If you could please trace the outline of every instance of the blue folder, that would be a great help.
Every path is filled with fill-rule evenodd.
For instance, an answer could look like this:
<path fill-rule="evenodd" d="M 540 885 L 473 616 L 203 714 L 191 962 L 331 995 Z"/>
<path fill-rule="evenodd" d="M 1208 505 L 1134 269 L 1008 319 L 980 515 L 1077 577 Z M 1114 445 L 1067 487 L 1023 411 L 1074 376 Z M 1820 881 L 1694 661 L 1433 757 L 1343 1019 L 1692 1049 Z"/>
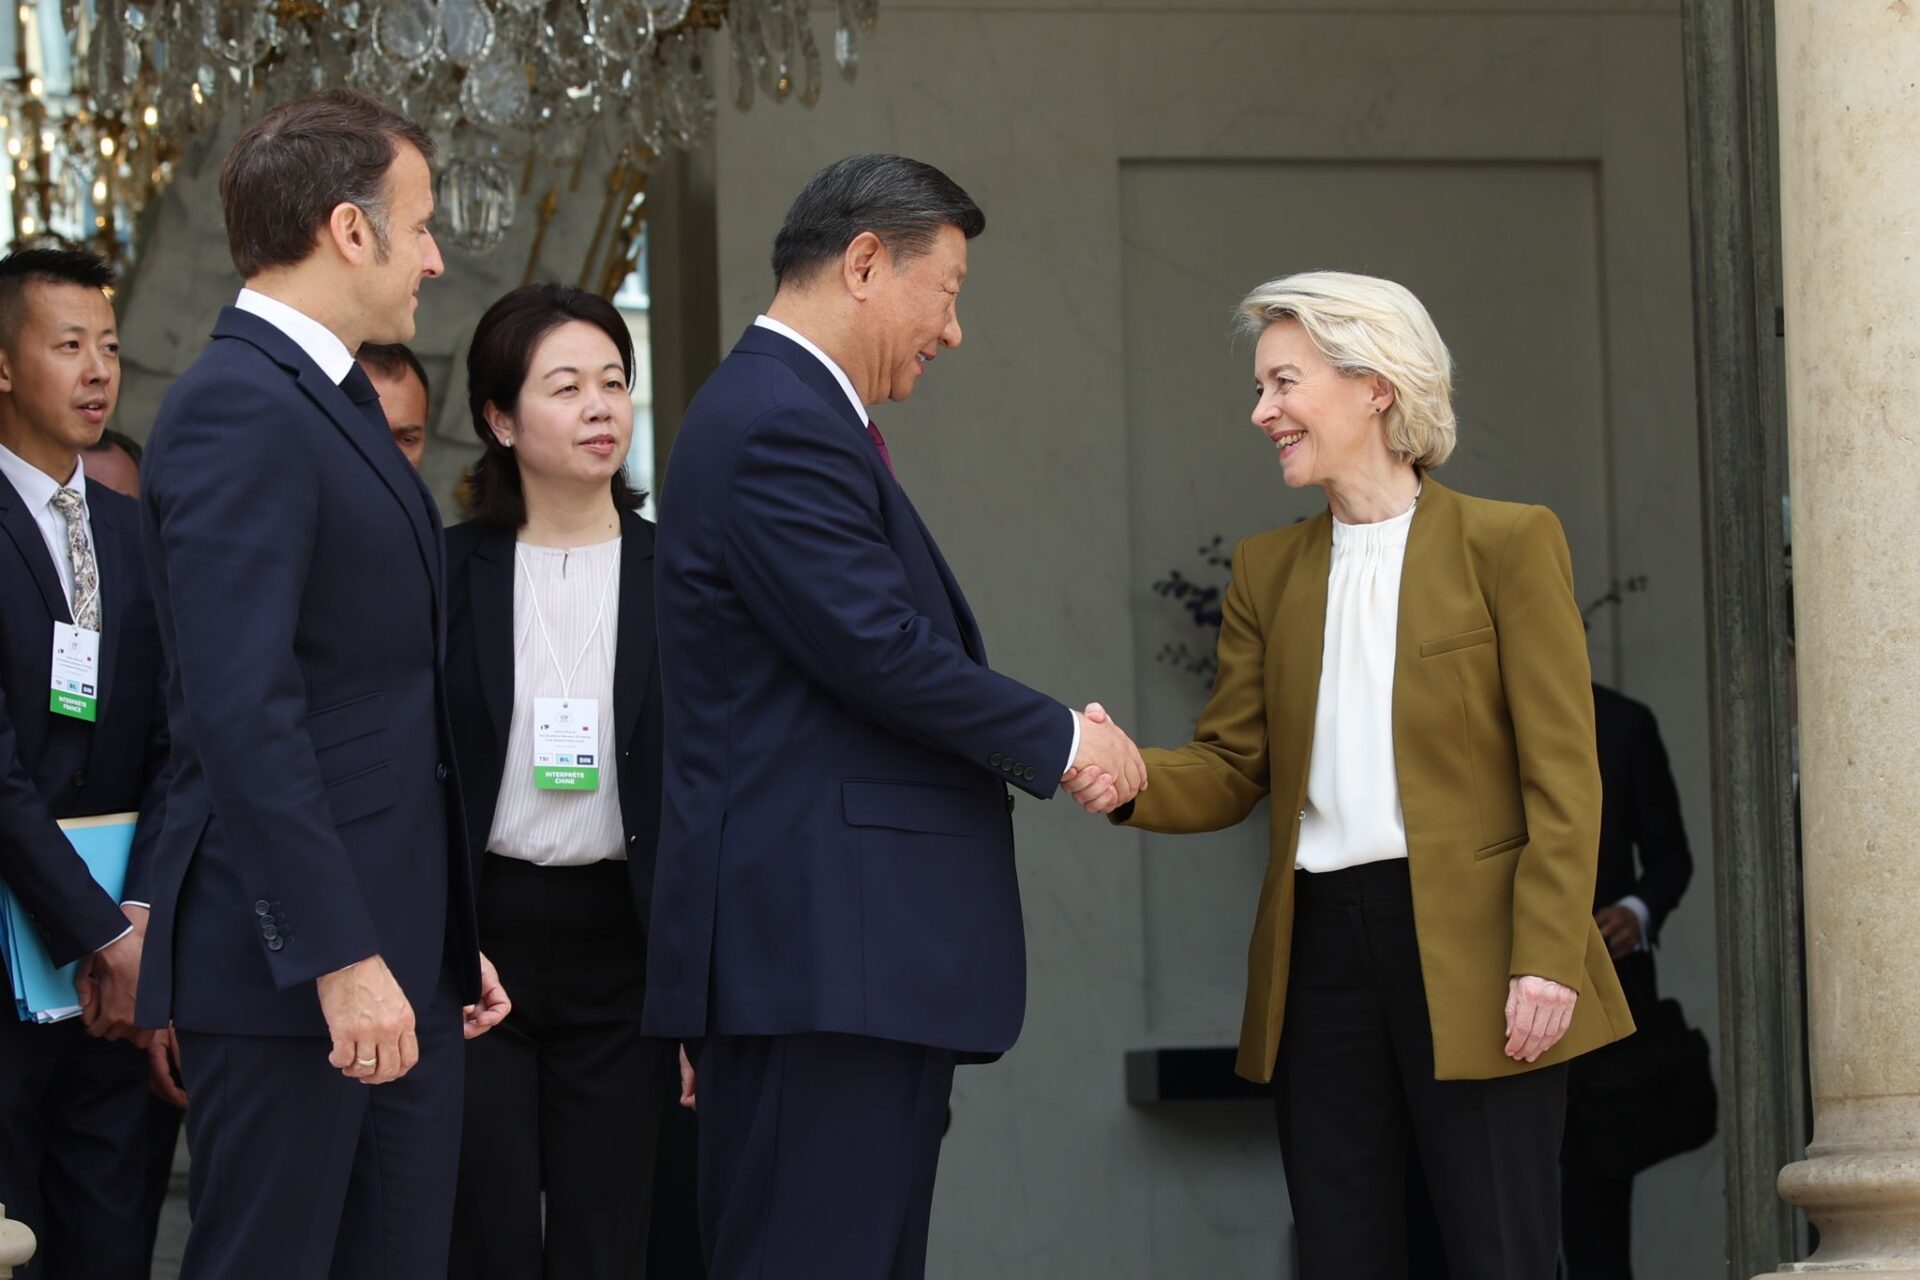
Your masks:
<path fill-rule="evenodd" d="M 81 1012 L 74 983 L 80 962 L 54 968 L 37 930 L 28 919 L 23 907 L 0 881 L 0 941 L 12 980 L 14 999 L 19 1019 L 45 1024 L 76 1016 Z M 59 826 L 86 863 L 95 881 L 117 902 L 123 891 L 137 820 L 134 812 L 60 821 Z"/>

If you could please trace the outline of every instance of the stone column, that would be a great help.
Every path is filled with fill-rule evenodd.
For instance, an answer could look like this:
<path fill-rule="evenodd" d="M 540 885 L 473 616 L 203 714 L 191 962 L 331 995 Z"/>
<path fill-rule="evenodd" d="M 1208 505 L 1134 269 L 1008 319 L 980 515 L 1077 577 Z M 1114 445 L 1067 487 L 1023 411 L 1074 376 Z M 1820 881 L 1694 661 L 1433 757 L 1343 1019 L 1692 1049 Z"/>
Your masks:
<path fill-rule="evenodd" d="M 14 1273 L 14 1268 L 23 1265 L 32 1259 L 35 1251 L 36 1243 L 33 1233 L 25 1224 L 9 1220 L 6 1216 L 4 1204 L 0 1204 L 0 1280 L 10 1280 Z"/>
<path fill-rule="evenodd" d="M 1920 0 L 1779 0 L 1776 10 L 1789 439 L 1795 564 L 1809 1020 L 1815 1123 L 1807 1157 L 1780 1174 L 1782 1197 L 1804 1209 L 1821 1234 L 1815 1254 L 1786 1273 L 1920 1277 L 1920 777 L 1920 368 Z"/>

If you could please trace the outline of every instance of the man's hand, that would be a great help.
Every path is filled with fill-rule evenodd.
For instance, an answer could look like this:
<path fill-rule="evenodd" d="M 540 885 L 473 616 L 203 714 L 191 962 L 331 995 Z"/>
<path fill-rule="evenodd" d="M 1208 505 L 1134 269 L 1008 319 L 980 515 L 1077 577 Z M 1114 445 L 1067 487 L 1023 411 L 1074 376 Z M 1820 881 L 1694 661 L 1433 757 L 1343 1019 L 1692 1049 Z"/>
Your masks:
<path fill-rule="evenodd" d="M 1593 916 L 1613 957 L 1618 960 L 1633 953 L 1641 946 L 1642 934 L 1639 916 L 1626 905 L 1617 904 L 1597 910 Z"/>
<path fill-rule="evenodd" d="M 166 1028 L 152 1033 L 145 1050 L 149 1064 L 149 1088 L 152 1095 L 178 1108 L 185 1109 L 189 1099 L 178 1081 L 181 1074 L 178 1041 L 171 1024 Z"/>
<path fill-rule="evenodd" d="M 1091 814 L 1107 814 L 1134 798 L 1148 784 L 1146 767 L 1134 743 L 1097 703 L 1089 703 L 1084 713 L 1077 713 L 1081 730 L 1079 753 L 1062 781 L 1071 798 Z"/>
<path fill-rule="evenodd" d="M 679 1048 L 679 1065 L 681 1084 L 680 1106 L 689 1110 L 697 1109 L 696 1076 L 695 1069 L 690 1060 L 683 1043 Z"/>
<path fill-rule="evenodd" d="M 479 957 L 481 991 L 478 1003 L 463 1007 L 463 1035 L 468 1041 L 476 1038 L 500 1023 L 511 1012 L 512 1004 L 498 977 L 496 969 L 482 952 Z"/>
<path fill-rule="evenodd" d="M 328 1062 L 348 1077 L 369 1084 L 383 1084 L 400 1078 L 417 1064 L 419 1053 L 414 1013 L 407 998 L 382 958 L 376 955 L 321 976 L 316 983 L 322 1011 L 334 1044 Z"/>
<path fill-rule="evenodd" d="M 1507 1040 L 1504 1053 L 1514 1060 L 1532 1063 L 1559 1041 L 1570 1025 L 1579 993 L 1571 988 L 1537 976 L 1519 976 L 1510 979 L 1510 991 L 1505 1011 Z"/>
<path fill-rule="evenodd" d="M 82 1020 L 89 1035 L 106 1039 L 122 1039 L 135 1037 L 134 1008 L 148 912 L 146 907 L 122 906 L 122 910 L 128 920 L 131 931 L 84 959 L 74 982 L 82 1008 Z"/>

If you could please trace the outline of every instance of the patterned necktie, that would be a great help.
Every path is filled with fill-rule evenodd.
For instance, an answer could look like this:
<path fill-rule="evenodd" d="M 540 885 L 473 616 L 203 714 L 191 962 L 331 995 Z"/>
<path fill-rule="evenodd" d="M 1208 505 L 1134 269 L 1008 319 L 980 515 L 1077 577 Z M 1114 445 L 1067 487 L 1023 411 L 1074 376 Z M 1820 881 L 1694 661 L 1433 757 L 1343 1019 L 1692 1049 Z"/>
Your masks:
<path fill-rule="evenodd" d="M 101 630 L 101 612 L 99 596 L 97 566 L 86 528 L 84 499 L 79 491 L 64 487 L 57 491 L 51 500 L 51 505 L 64 518 L 67 528 L 68 553 L 72 571 L 75 611 L 74 624 L 82 629 L 96 631 Z"/>
<path fill-rule="evenodd" d="M 866 430 L 877 449 L 890 474 L 896 477 L 888 448 L 883 438 L 875 425 L 869 420 L 866 425 Z"/>

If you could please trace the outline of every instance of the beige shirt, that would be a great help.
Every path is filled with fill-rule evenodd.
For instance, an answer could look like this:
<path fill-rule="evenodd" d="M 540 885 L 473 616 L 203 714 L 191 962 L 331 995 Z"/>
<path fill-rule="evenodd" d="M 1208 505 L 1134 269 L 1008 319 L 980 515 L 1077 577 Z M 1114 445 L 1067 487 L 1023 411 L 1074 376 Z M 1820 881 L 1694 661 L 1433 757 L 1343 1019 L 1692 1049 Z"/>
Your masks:
<path fill-rule="evenodd" d="M 626 857 L 618 784 L 613 699 L 620 576 L 621 539 L 563 550 L 516 543 L 514 610 L 514 700 L 500 791 L 487 847 L 493 853 L 544 866 L 577 866 Z M 542 791 L 533 783 L 535 699 L 564 697 L 598 699 L 600 772 L 598 789 L 590 792 Z"/>

